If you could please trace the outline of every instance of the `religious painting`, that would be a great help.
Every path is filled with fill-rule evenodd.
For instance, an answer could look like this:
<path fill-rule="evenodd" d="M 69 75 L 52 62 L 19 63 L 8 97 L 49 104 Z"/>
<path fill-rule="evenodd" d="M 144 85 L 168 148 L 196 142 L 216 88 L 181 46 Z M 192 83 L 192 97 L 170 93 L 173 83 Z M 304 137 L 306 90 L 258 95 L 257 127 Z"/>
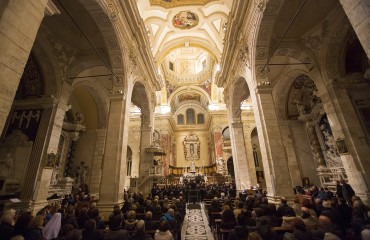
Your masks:
<path fill-rule="evenodd" d="M 170 82 L 171 81 L 166 80 L 166 84 L 167 98 L 169 98 L 172 93 L 177 89 L 177 86 Z"/>
<path fill-rule="evenodd" d="M 211 78 L 207 80 L 200 84 L 200 87 L 204 89 L 208 94 L 210 97 L 211 95 Z"/>
<path fill-rule="evenodd" d="M 189 136 L 186 136 L 183 142 L 185 159 L 187 161 L 196 161 L 200 159 L 200 142 L 198 136 L 194 134 L 190 134 Z"/>
<path fill-rule="evenodd" d="M 222 158 L 223 154 L 222 145 L 222 133 L 219 131 L 215 131 L 214 134 L 215 149 L 216 157 L 218 158 Z"/>
<path fill-rule="evenodd" d="M 174 27 L 181 29 L 190 29 L 198 25 L 199 21 L 199 17 L 194 13 L 190 11 L 180 11 L 180 12 L 176 14 L 173 18 L 172 22 Z"/>
<path fill-rule="evenodd" d="M 348 147 L 347 149 L 346 143 L 344 139 L 337 139 L 336 142 L 337 149 L 339 154 L 342 155 L 350 153 L 348 151 Z"/>
<path fill-rule="evenodd" d="M 257 183 L 260 183 L 258 184 L 263 183 L 265 182 L 264 175 L 263 171 L 256 171 Z"/>
<path fill-rule="evenodd" d="M 53 153 L 48 153 L 47 156 L 46 160 L 46 164 L 45 167 L 48 168 L 53 168 L 55 166 L 56 160 L 56 155 Z"/>
<path fill-rule="evenodd" d="M 159 6 L 167 8 L 170 8 L 182 6 L 197 5 L 205 5 L 211 2 L 216 0 L 150 0 L 151 4 L 154 6 Z"/>
<path fill-rule="evenodd" d="M 302 186 L 306 187 L 309 186 L 310 186 L 310 181 L 309 177 L 303 177 L 302 180 Z"/>
<path fill-rule="evenodd" d="M 179 98 L 179 103 L 180 103 L 184 101 L 190 100 L 199 101 L 200 103 L 200 95 L 195 93 L 181 93 L 183 94 L 179 95 L 178 100 Z"/>
<path fill-rule="evenodd" d="M 165 152 L 169 153 L 170 146 L 170 138 L 169 134 L 165 133 L 163 133 L 161 134 L 160 147 L 165 150 Z M 170 163 L 169 154 L 165 154 L 167 155 L 162 156 L 164 170 L 164 174 L 166 177 L 169 173 L 168 171 Z"/>

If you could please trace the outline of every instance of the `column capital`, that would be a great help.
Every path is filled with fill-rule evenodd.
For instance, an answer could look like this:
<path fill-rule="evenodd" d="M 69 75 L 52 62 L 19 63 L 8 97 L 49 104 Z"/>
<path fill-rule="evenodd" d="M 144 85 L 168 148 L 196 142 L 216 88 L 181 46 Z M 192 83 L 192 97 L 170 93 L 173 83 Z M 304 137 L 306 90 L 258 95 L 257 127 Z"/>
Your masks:
<path fill-rule="evenodd" d="M 112 93 L 109 97 L 110 101 L 117 101 L 115 102 L 120 101 L 124 101 L 126 99 L 126 95 L 124 93 L 118 92 L 120 93 Z"/>
<path fill-rule="evenodd" d="M 152 126 L 148 125 L 144 125 L 140 127 L 141 129 L 141 131 L 151 131 L 152 130 Z"/>
<path fill-rule="evenodd" d="M 270 85 L 258 85 L 255 89 L 255 93 L 258 94 L 271 94 L 273 89 L 274 88 Z"/>
<path fill-rule="evenodd" d="M 232 126 L 232 128 L 243 128 L 243 123 L 241 122 L 235 122 L 231 124 Z"/>

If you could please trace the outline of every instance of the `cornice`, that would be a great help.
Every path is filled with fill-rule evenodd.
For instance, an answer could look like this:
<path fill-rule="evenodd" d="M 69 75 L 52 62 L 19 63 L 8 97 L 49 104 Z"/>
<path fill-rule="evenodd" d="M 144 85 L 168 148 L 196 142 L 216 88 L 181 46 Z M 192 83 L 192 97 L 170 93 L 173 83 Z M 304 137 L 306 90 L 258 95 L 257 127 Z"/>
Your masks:
<path fill-rule="evenodd" d="M 245 20 L 247 17 L 247 10 L 252 1 L 234 1 L 233 3 L 231 12 L 228 18 L 227 29 L 224 42 L 228 44 L 224 46 L 222 54 L 221 65 L 222 68 L 220 73 L 216 77 L 216 82 L 215 82 L 218 87 L 223 87 L 231 69 L 232 64 L 235 53 L 238 53 L 237 48 L 239 40 L 242 35 L 241 30 L 243 28 L 243 24 L 245 24 Z"/>
<path fill-rule="evenodd" d="M 120 0 L 120 4 L 122 8 L 123 12 L 127 19 L 132 20 L 128 22 L 132 34 L 136 41 L 140 55 L 140 65 L 144 67 L 147 76 L 149 77 L 150 81 L 155 87 L 157 91 L 161 90 L 164 86 L 163 82 L 159 81 L 160 77 L 158 74 L 157 65 L 154 60 L 154 58 L 151 52 L 149 40 L 147 37 L 147 33 L 145 25 L 138 11 L 135 0 Z"/>

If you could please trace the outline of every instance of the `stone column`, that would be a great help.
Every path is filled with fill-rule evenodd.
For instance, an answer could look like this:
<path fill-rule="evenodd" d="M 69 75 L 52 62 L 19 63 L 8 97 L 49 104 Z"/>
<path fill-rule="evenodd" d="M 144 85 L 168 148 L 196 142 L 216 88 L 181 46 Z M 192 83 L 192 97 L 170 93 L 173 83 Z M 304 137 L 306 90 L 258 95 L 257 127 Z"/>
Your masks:
<path fill-rule="evenodd" d="M 44 10 L 48 1 L 49 0 L 37 0 L 33 1 L 25 0 L 9 0 L 11 1 L 6 1 L 1 4 L 0 21 L 0 53 L 1 51 L 0 63 L 0 132 L 2 132 L 16 92 L 22 75 L 39 28 L 41 22 L 44 16 Z"/>
<path fill-rule="evenodd" d="M 370 30 L 369 32 L 370 26 L 370 4 L 368 0 L 339 0 L 353 28 L 367 55 L 368 59 L 370 59 Z"/>
<path fill-rule="evenodd" d="M 249 189 L 251 183 L 249 173 L 249 166 L 247 157 L 247 153 L 245 145 L 243 126 L 243 123 L 239 122 L 235 122 L 231 124 L 230 130 L 231 138 L 232 144 L 231 142 L 232 149 L 234 166 L 236 187 L 238 190 Z"/>
<path fill-rule="evenodd" d="M 300 186 L 302 183 L 302 178 L 301 173 L 297 159 L 296 153 L 294 149 L 295 147 L 293 143 L 292 136 L 293 134 L 289 125 L 289 121 L 279 121 L 280 128 L 284 146 L 287 154 L 287 158 L 290 176 L 291 181 L 294 187 L 295 186 Z"/>
<path fill-rule="evenodd" d="M 91 177 L 90 184 L 90 193 L 92 194 L 99 193 L 100 189 L 100 185 L 102 176 L 102 166 L 104 154 L 104 149 L 106 138 L 106 134 L 107 130 L 105 129 L 96 129 L 96 139 L 94 155 L 92 163 Z"/>
<path fill-rule="evenodd" d="M 148 167 L 153 165 L 153 155 L 154 154 L 145 152 L 145 149 L 151 145 L 152 139 L 153 131 L 151 126 L 141 126 L 141 135 L 140 150 L 141 154 L 139 166 L 139 182 L 141 182 L 147 175 L 148 177 Z"/>
<path fill-rule="evenodd" d="M 348 149 L 348 154 L 344 154 L 340 156 L 347 175 L 349 184 L 351 184 L 357 195 L 361 197 L 363 201 L 370 203 L 370 197 L 369 189 L 370 185 L 370 167 L 369 156 L 370 148 L 366 141 L 366 137 L 364 131 L 352 102 L 350 99 L 354 97 L 349 95 L 348 85 L 355 89 L 356 87 L 355 83 L 351 83 L 350 77 L 342 79 L 332 85 L 327 86 L 328 96 L 321 97 L 325 109 L 332 128 L 333 135 L 335 139 L 342 138 L 344 139 Z M 365 97 L 367 93 L 367 84 L 361 85 L 361 84 L 357 87 L 357 91 L 361 91 L 363 87 L 364 89 L 362 93 Z M 330 101 L 335 103 L 331 107 L 324 104 L 330 102 Z"/>
<path fill-rule="evenodd" d="M 254 108 L 258 133 L 263 164 L 266 182 L 267 191 L 270 198 L 276 198 L 281 196 L 292 197 L 294 193 L 291 181 L 287 159 L 282 137 L 280 131 L 279 124 L 272 94 L 272 87 L 263 85 L 256 88 L 255 93 L 251 93 L 252 102 L 256 103 L 256 107 Z"/>
<path fill-rule="evenodd" d="M 47 155 L 47 146 L 49 143 L 51 133 L 51 129 L 53 118 L 55 111 L 53 104 L 47 103 L 43 110 L 42 115 L 38 131 L 33 146 L 29 161 L 28 163 L 26 175 L 24 181 L 20 198 L 24 206 L 28 205 L 36 211 L 42 207 L 46 202 L 47 197 L 50 184 L 51 176 L 53 169 L 51 168 L 45 168 Z"/>
<path fill-rule="evenodd" d="M 251 132 L 249 128 L 246 132 L 246 129 L 244 132 L 245 144 L 246 152 L 246 156 L 248 163 L 248 168 L 250 183 L 250 185 L 255 185 L 258 183 L 257 178 L 256 171 L 256 167 L 254 163 L 253 150 L 251 136 Z"/>
<path fill-rule="evenodd" d="M 102 168 L 102 176 L 100 186 L 99 200 L 98 204 L 101 211 L 104 216 L 108 216 L 112 209 L 113 203 L 122 203 L 123 201 L 124 182 L 126 173 L 126 168 L 127 136 L 128 136 L 126 119 L 129 119 L 129 101 L 126 101 L 123 94 L 115 94 L 110 97 L 110 102 L 107 131 L 106 133 L 105 146 Z M 126 138 L 126 146 L 124 140 Z"/>

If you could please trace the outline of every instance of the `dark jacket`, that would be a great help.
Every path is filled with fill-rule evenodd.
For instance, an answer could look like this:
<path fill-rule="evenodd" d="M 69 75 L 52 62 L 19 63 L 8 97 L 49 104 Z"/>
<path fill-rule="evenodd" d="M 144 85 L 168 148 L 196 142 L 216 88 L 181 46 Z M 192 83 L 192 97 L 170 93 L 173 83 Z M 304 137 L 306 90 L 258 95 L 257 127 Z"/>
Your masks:
<path fill-rule="evenodd" d="M 228 236 L 228 240 L 243 240 L 247 239 L 249 232 L 247 227 L 245 226 L 239 226 L 239 225 L 234 228 L 234 229 L 230 231 Z"/>
<path fill-rule="evenodd" d="M 26 233 L 24 238 L 26 239 L 24 240 L 43 240 L 43 238 L 42 229 L 38 228 L 32 228 L 34 229 L 29 229 Z"/>
<path fill-rule="evenodd" d="M 11 224 L 5 223 L 1 223 L 0 226 L 0 233 L 1 239 L 8 240 L 12 237 L 14 228 Z"/>
<path fill-rule="evenodd" d="M 104 239 L 104 235 L 102 231 L 97 230 L 89 231 L 83 230 L 82 235 L 82 240 L 102 240 Z"/>
<path fill-rule="evenodd" d="M 122 229 L 116 229 L 112 230 L 110 230 L 104 234 L 104 240 L 128 240 L 128 232 L 126 230 Z"/>

